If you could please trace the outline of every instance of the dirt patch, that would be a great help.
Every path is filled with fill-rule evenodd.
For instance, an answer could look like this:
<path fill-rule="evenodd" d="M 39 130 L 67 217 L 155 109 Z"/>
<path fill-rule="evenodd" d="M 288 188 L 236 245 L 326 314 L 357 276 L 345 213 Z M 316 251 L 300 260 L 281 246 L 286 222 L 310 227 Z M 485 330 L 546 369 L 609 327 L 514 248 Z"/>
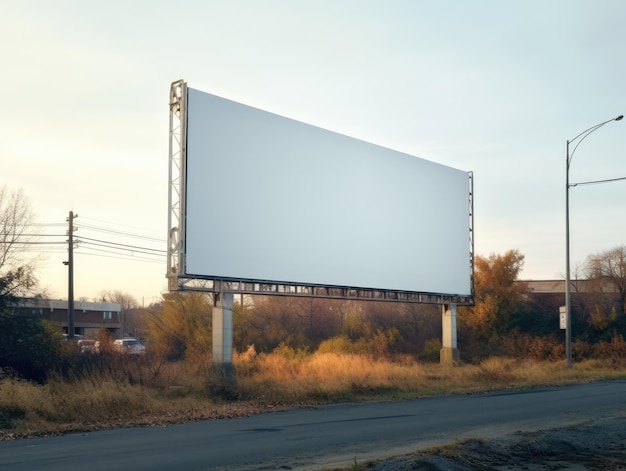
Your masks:
<path fill-rule="evenodd" d="M 370 471 L 467 471 L 478 470 L 505 471 L 524 470 L 528 471 L 579 470 L 626 470 L 626 418 L 613 418 L 595 421 L 578 427 L 551 429 L 528 433 L 520 433 L 488 441 L 470 439 L 446 446 L 421 451 L 414 454 L 369 464 L 360 468 Z"/>

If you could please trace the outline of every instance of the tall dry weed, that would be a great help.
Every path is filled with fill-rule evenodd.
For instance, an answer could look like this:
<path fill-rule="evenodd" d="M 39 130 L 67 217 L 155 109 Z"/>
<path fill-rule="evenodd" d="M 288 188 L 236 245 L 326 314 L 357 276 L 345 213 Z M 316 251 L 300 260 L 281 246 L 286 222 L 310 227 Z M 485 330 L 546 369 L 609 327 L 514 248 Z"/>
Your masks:
<path fill-rule="evenodd" d="M 45 386 L 23 381 L 7 380 L 0 383 L 0 409 L 9 408 L 24 411 L 24 418 L 34 423 L 73 423 L 107 421 L 121 419 L 131 414 L 140 414 L 154 408 L 154 402 L 149 392 L 142 387 L 105 378 L 91 378 L 70 382 L 60 379 L 51 379 Z"/>
<path fill-rule="evenodd" d="M 256 356 L 253 360 L 241 361 L 237 366 L 238 370 L 243 366 L 246 372 L 245 377 L 238 376 L 243 394 L 247 398 L 262 397 L 267 398 L 274 397 L 278 402 L 298 398 L 305 400 L 328 399 L 334 396 L 340 397 L 349 394 L 363 394 L 392 389 L 403 391 L 413 390 L 423 384 L 427 375 L 418 363 L 405 361 L 393 362 L 385 359 L 377 360 L 365 355 L 326 353 L 317 353 L 304 358 L 291 358 L 274 354 Z M 254 369 L 249 366 L 252 361 L 257 365 Z"/>

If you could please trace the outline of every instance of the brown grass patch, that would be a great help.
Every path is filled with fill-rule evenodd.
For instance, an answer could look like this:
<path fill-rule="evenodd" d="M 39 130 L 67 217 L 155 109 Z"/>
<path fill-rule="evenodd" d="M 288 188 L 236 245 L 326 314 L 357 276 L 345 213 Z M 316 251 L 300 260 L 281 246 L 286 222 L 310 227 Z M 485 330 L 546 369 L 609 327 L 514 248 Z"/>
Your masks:
<path fill-rule="evenodd" d="M 309 355 L 287 349 L 271 354 L 258 354 L 251 349 L 235 356 L 239 400 L 226 402 L 210 396 L 208 389 L 208 366 L 205 361 L 169 363 L 155 360 L 133 365 L 132 374 L 99 370 L 67 379 L 53 378 L 43 385 L 7 378 L 0 381 L 0 439 L 139 425 L 162 425 L 200 419 L 238 417 L 279 408 L 309 406 L 322 403 L 368 400 L 392 400 L 429 396 L 568 384 L 626 377 L 626 364 L 613 360 L 585 360 L 568 369 L 565 361 L 545 362 L 506 358 L 490 358 L 477 365 L 448 366 L 436 364 L 422 364 L 406 356 L 392 359 L 353 354 L 319 353 Z"/>

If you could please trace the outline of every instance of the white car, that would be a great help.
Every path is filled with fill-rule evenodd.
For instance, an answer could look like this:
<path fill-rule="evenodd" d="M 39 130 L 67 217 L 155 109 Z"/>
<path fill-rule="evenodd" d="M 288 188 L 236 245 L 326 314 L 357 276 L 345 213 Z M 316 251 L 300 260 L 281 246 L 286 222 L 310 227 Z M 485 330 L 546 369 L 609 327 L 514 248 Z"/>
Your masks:
<path fill-rule="evenodd" d="M 145 345 L 144 347 L 139 340 L 135 338 L 121 338 L 123 339 L 118 339 L 113 342 L 113 346 L 116 351 L 124 353 L 133 354 L 144 354 L 146 351 Z"/>

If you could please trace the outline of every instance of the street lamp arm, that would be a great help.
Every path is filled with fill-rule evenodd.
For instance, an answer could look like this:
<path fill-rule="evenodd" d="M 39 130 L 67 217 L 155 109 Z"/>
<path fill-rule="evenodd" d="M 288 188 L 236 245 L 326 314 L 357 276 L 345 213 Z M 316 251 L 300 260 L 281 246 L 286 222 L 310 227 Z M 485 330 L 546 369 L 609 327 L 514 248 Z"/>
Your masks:
<path fill-rule="evenodd" d="M 617 177 L 619 178 L 603 179 L 604 180 L 586 181 L 582 182 L 570 183 L 569 186 L 570 188 L 583 185 L 589 185 L 594 184 L 611 182 L 620 181 L 626 180 L 626 177 Z"/>
<path fill-rule="evenodd" d="M 623 119 L 623 114 L 616 117 L 595 125 L 585 130 L 572 139 L 568 141 L 568 145 L 572 143 L 580 138 L 580 139 L 576 144 L 569 155 L 568 162 L 568 168 L 574 155 L 577 148 L 582 142 L 585 138 L 598 129 L 608 123 L 614 121 L 619 121 Z"/>
<path fill-rule="evenodd" d="M 570 144 L 571 143 L 575 141 L 584 134 L 593 132 L 596 129 L 612 121 L 618 121 L 622 119 L 623 115 L 618 116 L 618 117 L 607 120 L 603 122 L 590 127 L 587 129 L 581 132 L 575 137 L 569 140 Z"/>

